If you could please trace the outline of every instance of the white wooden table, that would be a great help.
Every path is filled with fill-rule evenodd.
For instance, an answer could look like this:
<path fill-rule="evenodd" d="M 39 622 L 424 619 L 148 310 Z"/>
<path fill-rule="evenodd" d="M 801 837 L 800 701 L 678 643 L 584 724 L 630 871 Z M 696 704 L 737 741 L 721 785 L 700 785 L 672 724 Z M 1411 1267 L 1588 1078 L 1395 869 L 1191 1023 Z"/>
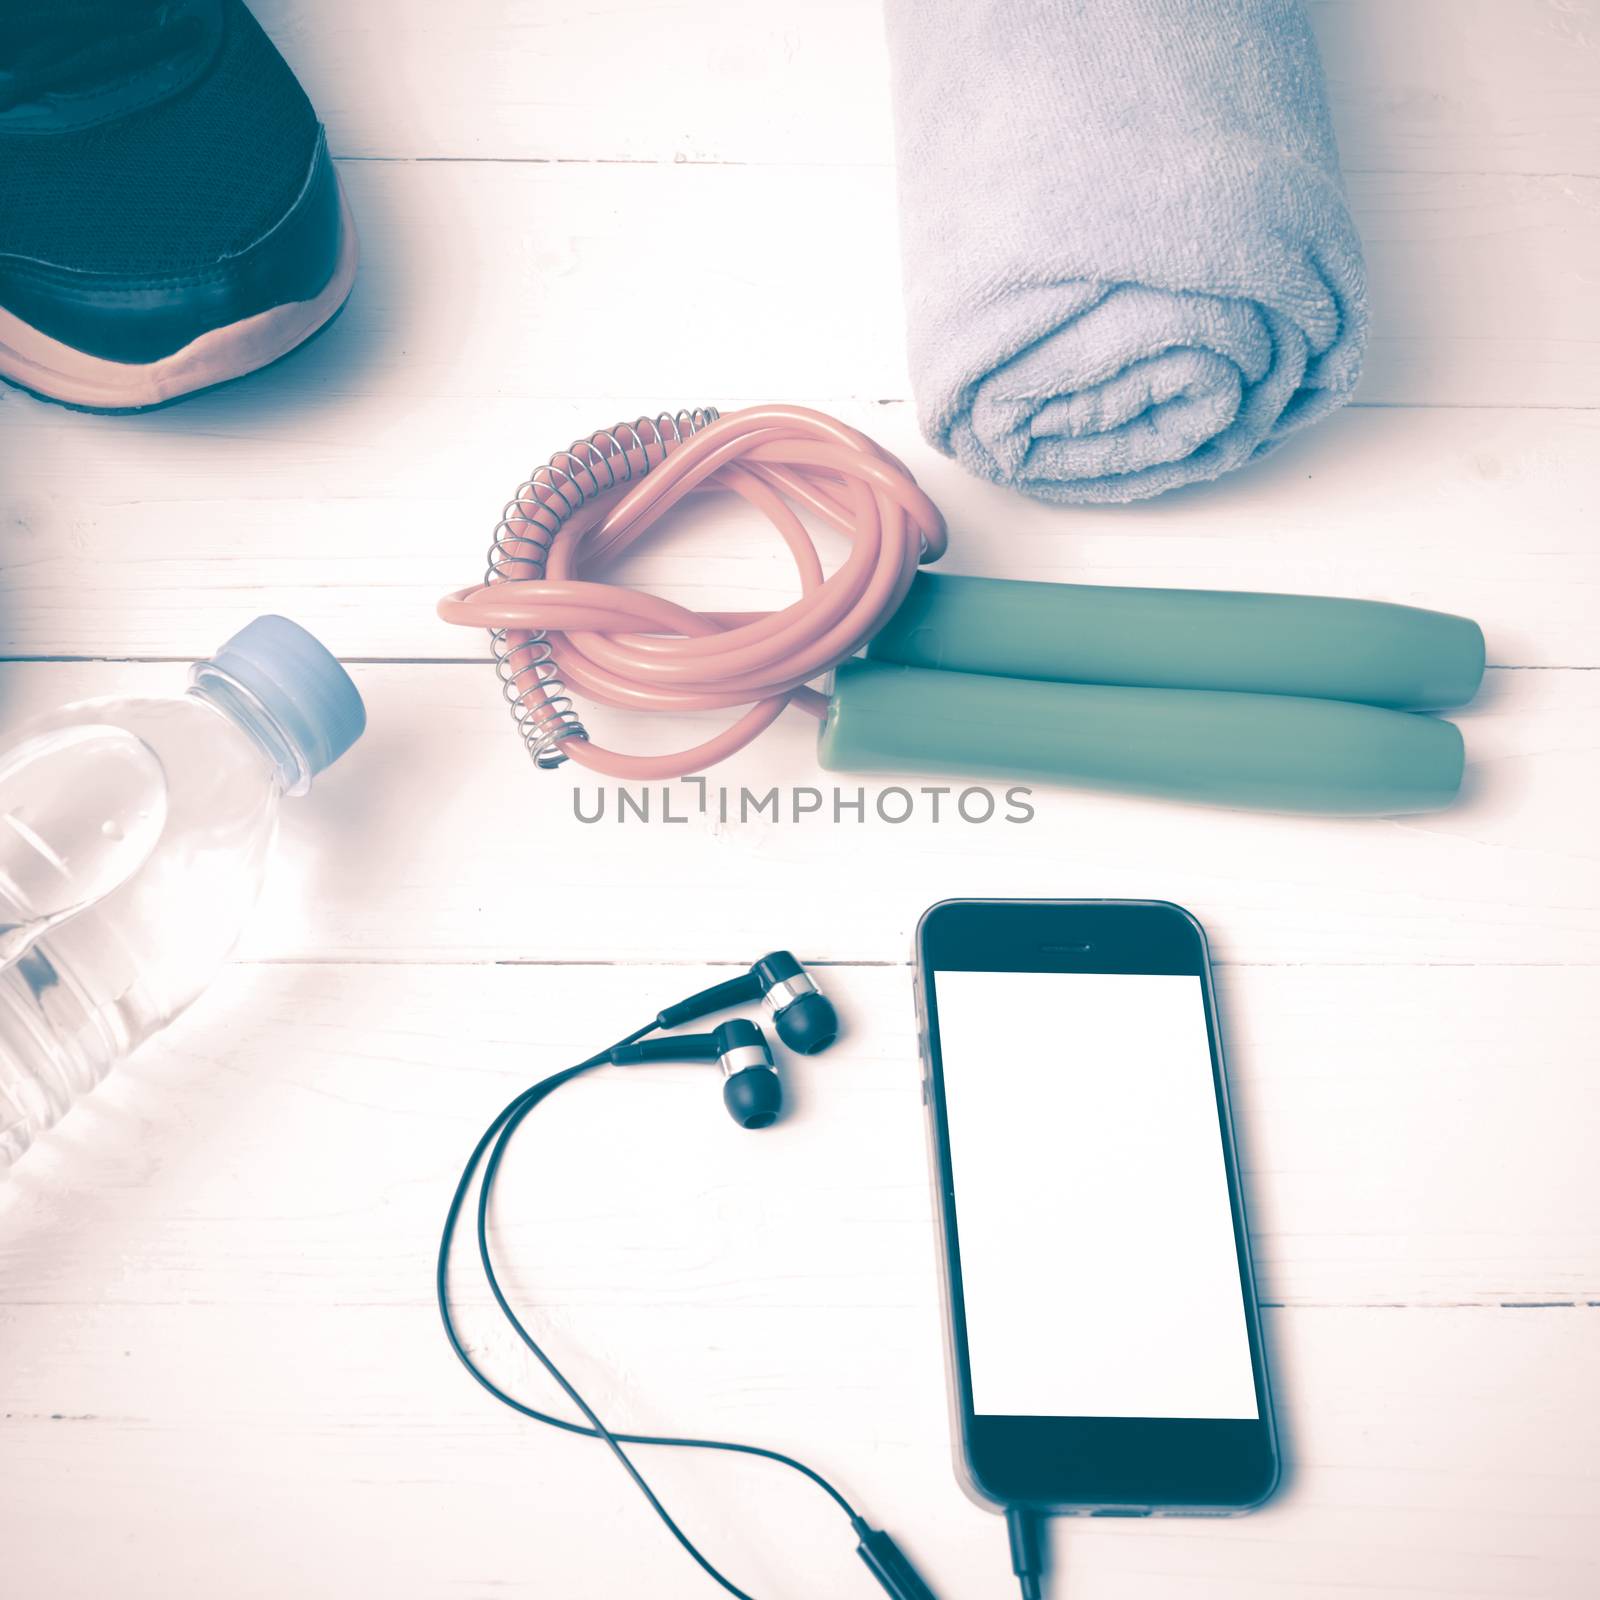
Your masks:
<path fill-rule="evenodd" d="M 498 1228 L 515 1293 L 614 1425 L 724 1432 L 793 1450 L 831 1473 L 910 1548 L 947 1600 L 1011 1594 L 1000 1525 L 965 1502 L 950 1476 L 906 956 L 919 910 L 944 894 L 1160 895 L 1191 906 L 1213 934 L 1290 1472 L 1271 1508 L 1238 1521 L 1059 1525 L 1056 1597 L 1590 1596 L 1600 1591 L 1600 1208 L 1595 978 L 1600 952 L 1595 555 L 1600 489 L 1600 15 L 1590 0 L 1329 0 L 1313 7 L 1372 285 L 1374 340 L 1359 403 L 1251 471 L 1141 508 L 1054 513 L 971 482 L 917 439 L 903 364 L 884 61 L 874 0 L 552 7 L 529 0 L 259 0 L 327 122 L 366 245 L 355 300 L 324 339 L 260 379 L 146 418 L 90 418 L 0 393 L 0 720 L 82 693 L 176 689 L 186 664 L 259 611 L 299 618 L 349 661 L 371 710 L 365 741 L 287 814 L 280 867 L 238 960 L 190 1015 L 124 1067 L 21 1165 L 0 1201 L 0 1591 L 19 1600 L 322 1596 L 700 1596 L 709 1592 L 601 1449 L 526 1425 L 480 1396 L 448 1356 L 431 1307 L 430 1255 L 452 1179 L 477 1130 L 513 1091 L 773 944 L 826 964 L 848 1037 L 788 1073 L 797 1112 L 770 1136 L 739 1135 L 696 1068 L 585 1083 L 538 1113 L 505 1173 Z M 1493 670 L 1464 724 L 1472 764 L 1465 802 L 1428 819 L 1326 823 L 1041 792 L 1032 824 L 579 824 L 568 775 L 534 775 L 513 738 L 477 638 L 435 621 L 436 596 L 477 576 L 492 519 L 522 472 L 580 431 L 665 405 L 779 398 L 830 408 L 903 453 L 951 518 L 951 570 L 1029 577 L 1353 593 L 1462 611 L 1484 622 Z M 755 1464 L 651 1457 L 667 1502 L 740 1581 L 764 1597 L 875 1594 L 836 1515 L 806 1486 Z M 769 531 L 725 512 L 635 563 L 638 580 L 689 602 L 783 600 L 791 577 Z M 811 729 L 795 716 L 718 777 L 754 787 L 809 781 Z M 486 1360 L 529 1396 L 551 1394 L 470 1292 L 468 1320 Z"/>

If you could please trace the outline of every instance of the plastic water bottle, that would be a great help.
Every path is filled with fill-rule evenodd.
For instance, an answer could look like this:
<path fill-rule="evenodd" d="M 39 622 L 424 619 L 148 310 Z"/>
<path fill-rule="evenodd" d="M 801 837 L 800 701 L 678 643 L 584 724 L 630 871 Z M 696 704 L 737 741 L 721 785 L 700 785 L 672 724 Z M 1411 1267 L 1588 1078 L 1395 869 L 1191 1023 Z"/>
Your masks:
<path fill-rule="evenodd" d="M 120 1057 L 175 1018 L 202 990 L 230 952 L 257 897 L 274 838 L 280 797 L 307 793 L 314 776 L 349 748 L 366 726 L 363 701 L 343 668 L 310 633 L 281 617 L 265 615 L 241 630 L 211 658 L 192 667 L 188 692 L 168 698 L 106 698 L 76 703 L 32 721 L 0 755 L 0 1174 Z"/>

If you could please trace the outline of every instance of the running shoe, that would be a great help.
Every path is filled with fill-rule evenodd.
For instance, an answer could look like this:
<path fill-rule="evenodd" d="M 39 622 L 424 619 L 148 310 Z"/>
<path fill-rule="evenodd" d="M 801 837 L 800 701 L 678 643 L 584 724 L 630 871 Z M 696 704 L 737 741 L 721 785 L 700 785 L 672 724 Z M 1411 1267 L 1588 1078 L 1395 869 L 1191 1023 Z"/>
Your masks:
<path fill-rule="evenodd" d="M 0 0 L 0 376 L 43 397 L 89 409 L 135 410 L 162 404 L 264 367 L 303 343 L 338 312 L 354 283 L 357 249 L 353 224 L 315 112 L 296 78 L 241 0 Z"/>

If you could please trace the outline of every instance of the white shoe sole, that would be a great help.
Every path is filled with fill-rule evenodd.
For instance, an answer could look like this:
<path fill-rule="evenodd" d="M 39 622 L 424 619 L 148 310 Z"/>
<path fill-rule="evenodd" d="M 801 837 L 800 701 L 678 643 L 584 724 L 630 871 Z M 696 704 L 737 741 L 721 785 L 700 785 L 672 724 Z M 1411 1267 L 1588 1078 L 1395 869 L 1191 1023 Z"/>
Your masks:
<path fill-rule="evenodd" d="M 280 305 L 230 325 L 208 331 L 175 352 L 150 363 L 121 363 L 85 353 L 44 334 L 0 306 L 0 376 L 41 396 L 71 406 L 109 410 L 133 410 L 156 406 L 263 368 L 287 354 L 325 325 L 346 301 L 354 282 L 359 251 L 353 219 L 341 188 L 340 196 L 341 244 L 334 271 L 326 286 L 312 299 Z"/>

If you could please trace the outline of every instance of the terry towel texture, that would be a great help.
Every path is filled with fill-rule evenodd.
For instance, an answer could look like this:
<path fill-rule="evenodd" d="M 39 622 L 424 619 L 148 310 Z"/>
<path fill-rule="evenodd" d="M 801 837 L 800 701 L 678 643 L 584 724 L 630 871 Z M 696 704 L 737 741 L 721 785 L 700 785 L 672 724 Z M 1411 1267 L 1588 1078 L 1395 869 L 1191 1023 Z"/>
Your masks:
<path fill-rule="evenodd" d="M 885 0 L 894 85 L 910 363 L 924 433 L 977 475 L 1064 504 L 1131 501 L 1223 474 L 1346 401 L 1359 377 L 1366 327 L 1363 260 L 1342 187 L 1316 47 L 1300 0 Z"/>

